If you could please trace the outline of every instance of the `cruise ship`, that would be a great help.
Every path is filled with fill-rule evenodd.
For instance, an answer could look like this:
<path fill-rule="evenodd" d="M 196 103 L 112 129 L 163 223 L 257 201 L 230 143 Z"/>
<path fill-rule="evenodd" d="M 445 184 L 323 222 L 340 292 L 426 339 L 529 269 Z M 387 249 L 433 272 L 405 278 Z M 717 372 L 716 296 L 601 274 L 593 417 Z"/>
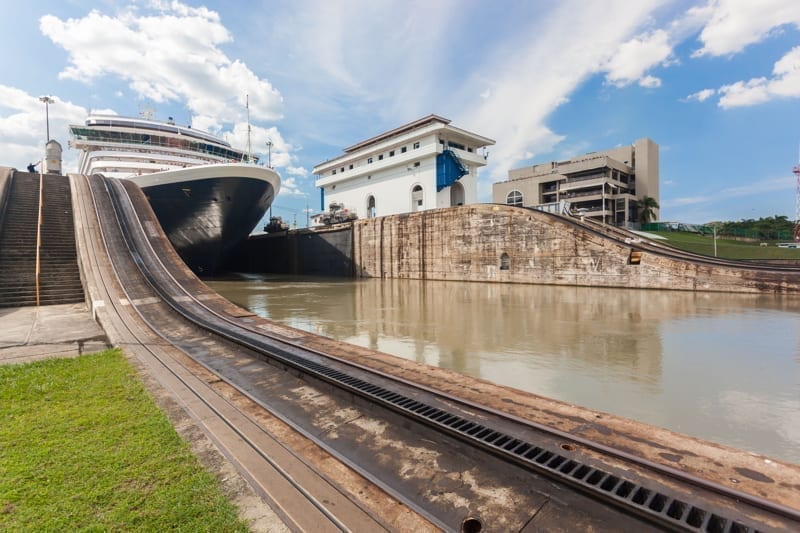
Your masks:
<path fill-rule="evenodd" d="M 150 119 L 97 114 L 89 116 L 84 125 L 70 125 L 70 147 L 80 150 L 79 173 L 89 175 L 96 174 L 133 181 L 144 191 L 163 229 L 178 253 L 194 272 L 202 276 L 213 275 L 227 251 L 247 237 L 268 209 L 280 188 L 280 176 L 271 168 L 257 164 L 258 159 L 243 151 L 232 148 L 230 144 L 210 134 L 177 124 L 171 119 L 165 122 Z"/>

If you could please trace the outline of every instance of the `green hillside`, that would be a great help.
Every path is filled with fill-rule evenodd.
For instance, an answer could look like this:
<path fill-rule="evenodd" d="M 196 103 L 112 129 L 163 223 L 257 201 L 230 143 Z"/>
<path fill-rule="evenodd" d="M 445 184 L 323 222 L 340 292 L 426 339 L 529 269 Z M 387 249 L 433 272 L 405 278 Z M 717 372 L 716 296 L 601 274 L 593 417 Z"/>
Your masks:
<path fill-rule="evenodd" d="M 800 248 L 793 249 L 789 248 L 781 248 L 777 246 L 779 241 L 768 241 L 756 242 L 726 239 L 718 237 L 716 241 L 717 257 L 731 259 L 748 259 L 753 260 L 776 259 L 795 259 L 800 260 Z M 665 241 L 657 240 L 680 249 L 714 257 L 714 238 L 712 234 L 702 234 L 679 231 L 651 231 L 647 233 L 664 237 Z M 762 242 L 767 245 L 763 247 Z"/>

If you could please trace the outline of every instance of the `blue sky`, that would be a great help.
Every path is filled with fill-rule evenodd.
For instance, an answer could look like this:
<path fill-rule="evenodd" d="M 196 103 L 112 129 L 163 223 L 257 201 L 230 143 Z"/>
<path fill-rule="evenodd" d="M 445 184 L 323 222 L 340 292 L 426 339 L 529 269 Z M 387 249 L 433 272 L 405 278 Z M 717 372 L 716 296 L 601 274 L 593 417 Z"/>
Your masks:
<path fill-rule="evenodd" d="M 168 117 L 223 136 L 239 148 L 246 145 L 245 95 L 249 94 L 254 150 L 266 160 L 267 140 L 272 142 L 271 157 L 284 182 L 273 212 L 305 226 L 306 209 L 317 212 L 319 195 L 310 169 L 351 144 L 431 113 L 450 118 L 454 125 L 497 140 L 479 179 L 479 201 L 491 201 L 491 183 L 506 179 L 508 169 L 624 145 L 646 135 L 661 146 L 661 219 L 696 223 L 777 215 L 796 219 L 796 179 L 791 170 L 800 157 L 800 4 L 797 0 L 591 1 L 370 0 L 209 2 L 44 0 L 35 2 L 4 2 L 0 28 L 0 155 L 0 164 L 20 168 L 40 158 L 45 132 L 43 94 L 57 100 L 50 108 L 50 135 L 67 146 L 67 124 L 82 122 L 91 109 L 136 117 L 144 108 L 154 108 L 156 119 Z M 78 154 L 67 151 L 65 170 L 74 170 Z"/>

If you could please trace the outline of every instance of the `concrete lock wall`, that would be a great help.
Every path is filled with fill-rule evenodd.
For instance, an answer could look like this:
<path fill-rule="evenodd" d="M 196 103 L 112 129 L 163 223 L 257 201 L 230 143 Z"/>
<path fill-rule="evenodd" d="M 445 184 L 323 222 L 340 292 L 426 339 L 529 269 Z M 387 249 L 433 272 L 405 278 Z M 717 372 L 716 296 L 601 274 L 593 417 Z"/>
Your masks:
<path fill-rule="evenodd" d="M 353 276 L 352 253 L 352 233 L 349 226 L 319 231 L 301 230 L 294 232 L 286 232 L 253 236 L 235 248 L 224 265 L 224 269 L 229 271 L 283 274 L 339 276 L 348 277 Z"/>
<path fill-rule="evenodd" d="M 353 258 L 356 277 L 373 277 L 567 285 L 737 292 L 799 292 L 798 275 L 749 270 L 684 261 L 643 252 L 640 264 L 630 264 L 632 248 L 622 242 L 611 240 L 554 216 L 534 210 L 498 205 L 481 204 L 356 221 L 353 226 Z"/>

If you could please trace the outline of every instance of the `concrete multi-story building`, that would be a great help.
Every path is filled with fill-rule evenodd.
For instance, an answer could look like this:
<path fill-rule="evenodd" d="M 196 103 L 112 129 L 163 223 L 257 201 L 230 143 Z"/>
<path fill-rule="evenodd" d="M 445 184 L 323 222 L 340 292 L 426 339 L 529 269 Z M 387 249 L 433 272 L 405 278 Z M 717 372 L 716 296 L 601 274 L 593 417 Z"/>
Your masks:
<path fill-rule="evenodd" d="M 532 207 L 540 207 L 567 201 L 572 212 L 595 218 L 606 223 L 624 226 L 638 221 L 638 202 L 646 196 L 659 201 L 659 146 L 649 138 L 642 138 L 629 145 L 598 152 L 593 152 L 564 161 L 556 161 L 510 170 L 508 181 L 493 184 L 492 195 L 494 203 Z"/>
<path fill-rule="evenodd" d="M 312 172 L 319 177 L 314 184 L 321 189 L 321 210 L 335 203 L 363 218 L 419 211 L 436 208 L 477 203 L 477 170 L 486 164 L 485 147 L 495 144 L 493 140 L 453 126 L 449 120 L 432 114 L 345 148 L 343 155 L 316 165 Z"/>

